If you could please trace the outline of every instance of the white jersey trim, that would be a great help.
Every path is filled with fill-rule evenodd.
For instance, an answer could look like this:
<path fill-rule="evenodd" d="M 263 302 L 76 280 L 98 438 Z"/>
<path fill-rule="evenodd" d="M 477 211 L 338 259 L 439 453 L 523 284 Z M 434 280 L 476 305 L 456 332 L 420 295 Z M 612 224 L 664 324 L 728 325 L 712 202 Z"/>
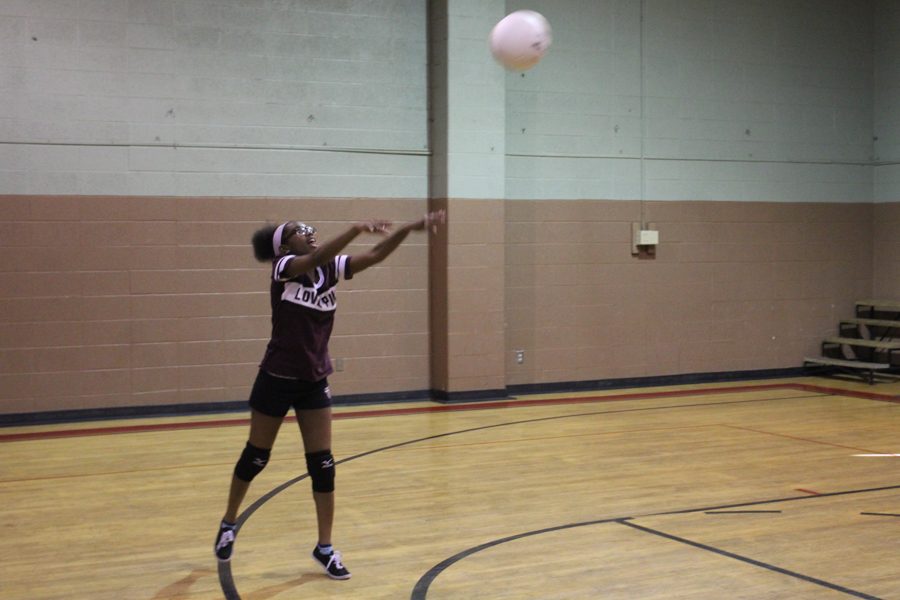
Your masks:
<path fill-rule="evenodd" d="M 340 280 L 346 279 L 345 272 L 346 267 L 349 256 L 347 255 L 340 255 L 335 258 L 337 267 L 338 276 Z"/>
<path fill-rule="evenodd" d="M 273 278 L 277 281 L 286 281 L 287 279 L 283 277 L 282 273 L 291 260 L 293 259 L 295 255 L 286 255 L 276 261 L 275 267 L 273 273 Z"/>
<path fill-rule="evenodd" d="M 297 281 L 287 280 L 283 275 L 284 270 L 295 255 L 287 255 L 277 260 L 273 273 L 273 277 L 276 281 L 285 282 L 285 287 L 281 296 L 281 300 L 289 302 L 322 312 L 331 312 L 336 310 L 336 286 L 332 286 L 326 290 L 321 289 L 326 279 L 325 268 L 317 267 L 314 279 L 313 286 L 304 285 Z M 340 255 L 334 258 L 338 280 L 345 279 L 346 268 L 349 255 Z"/>

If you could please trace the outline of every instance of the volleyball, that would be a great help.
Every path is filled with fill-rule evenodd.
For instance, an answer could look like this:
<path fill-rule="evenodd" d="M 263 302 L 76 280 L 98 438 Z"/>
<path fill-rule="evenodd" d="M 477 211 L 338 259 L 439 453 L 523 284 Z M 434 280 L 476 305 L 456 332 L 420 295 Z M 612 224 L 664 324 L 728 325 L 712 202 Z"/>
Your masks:
<path fill-rule="evenodd" d="M 507 69 L 515 71 L 524 71 L 531 68 L 538 63 L 547 51 L 552 41 L 552 33 L 550 25 L 546 18 L 539 13 L 531 10 L 519 10 L 509 14 L 497 23 L 492 30 L 489 37 L 490 50 L 495 59 Z"/>

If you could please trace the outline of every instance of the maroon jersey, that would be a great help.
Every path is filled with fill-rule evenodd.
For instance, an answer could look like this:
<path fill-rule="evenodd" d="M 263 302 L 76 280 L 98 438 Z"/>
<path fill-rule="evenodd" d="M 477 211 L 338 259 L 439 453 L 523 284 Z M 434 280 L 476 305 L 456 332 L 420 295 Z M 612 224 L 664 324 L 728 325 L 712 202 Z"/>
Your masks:
<path fill-rule="evenodd" d="M 312 272 L 290 279 L 284 279 L 283 272 L 286 266 L 295 255 L 289 254 L 275 258 L 273 262 L 271 289 L 272 334 L 260 367 L 273 375 L 296 378 L 307 381 L 319 381 L 333 371 L 328 351 L 328 342 L 332 331 L 336 306 L 336 285 L 342 279 L 351 279 L 350 256 L 340 255 Z"/>

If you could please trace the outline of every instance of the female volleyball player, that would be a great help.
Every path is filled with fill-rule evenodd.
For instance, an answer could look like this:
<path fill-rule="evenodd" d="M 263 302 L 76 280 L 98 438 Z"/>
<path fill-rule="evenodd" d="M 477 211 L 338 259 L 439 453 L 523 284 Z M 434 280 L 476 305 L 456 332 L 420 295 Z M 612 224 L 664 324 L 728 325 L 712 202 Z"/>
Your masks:
<path fill-rule="evenodd" d="M 317 517 L 318 542 L 312 553 L 314 559 L 332 579 L 349 579 L 350 573 L 342 563 L 341 553 L 332 548 L 335 464 L 331 451 L 331 397 L 327 377 L 332 371 L 328 348 L 336 305 L 335 288 L 341 279 L 349 279 L 386 258 L 414 231 L 433 231 L 446 220 L 444 211 L 436 211 L 391 231 L 389 222 L 376 220 L 357 224 L 319 246 L 314 227 L 295 221 L 262 228 L 254 234 L 252 241 L 255 257 L 261 262 L 272 261 L 271 299 L 272 315 L 272 333 L 250 395 L 251 418 L 249 438 L 233 472 L 226 510 L 216 537 L 215 553 L 219 561 L 229 561 L 232 554 L 238 511 L 252 480 L 266 465 L 279 428 L 289 408 L 294 407 L 302 438 Z M 349 256 L 338 253 L 361 233 L 382 234 L 385 238 L 365 253 Z"/>

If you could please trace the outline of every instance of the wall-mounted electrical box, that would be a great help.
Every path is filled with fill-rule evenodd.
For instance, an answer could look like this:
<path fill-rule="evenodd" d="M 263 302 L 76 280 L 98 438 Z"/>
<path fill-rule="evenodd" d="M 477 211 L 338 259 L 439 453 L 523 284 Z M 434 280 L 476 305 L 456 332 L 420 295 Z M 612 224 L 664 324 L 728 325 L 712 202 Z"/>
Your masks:
<path fill-rule="evenodd" d="M 632 223 L 632 248 L 631 253 L 634 255 L 654 255 L 656 247 L 659 242 L 659 232 L 654 229 L 654 224 L 650 223 L 645 227 L 640 223 Z"/>

